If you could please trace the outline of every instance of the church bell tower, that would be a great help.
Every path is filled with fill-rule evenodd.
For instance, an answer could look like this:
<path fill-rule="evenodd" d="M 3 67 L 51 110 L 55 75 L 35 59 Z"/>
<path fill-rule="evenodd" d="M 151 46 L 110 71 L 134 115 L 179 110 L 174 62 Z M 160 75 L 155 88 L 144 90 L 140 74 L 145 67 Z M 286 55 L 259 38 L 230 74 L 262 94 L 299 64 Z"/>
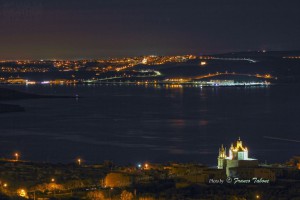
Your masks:
<path fill-rule="evenodd" d="M 226 148 L 224 148 L 223 143 L 219 149 L 218 164 L 218 169 L 222 169 L 226 167 L 225 165 L 224 167 L 226 160 Z"/>

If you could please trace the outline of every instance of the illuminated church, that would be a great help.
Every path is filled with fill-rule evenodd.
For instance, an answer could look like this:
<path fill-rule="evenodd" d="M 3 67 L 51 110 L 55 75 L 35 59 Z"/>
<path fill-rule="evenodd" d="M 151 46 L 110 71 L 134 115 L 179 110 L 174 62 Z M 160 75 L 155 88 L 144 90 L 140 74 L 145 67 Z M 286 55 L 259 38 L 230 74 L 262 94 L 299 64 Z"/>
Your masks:
<path fill-rule="evenodd" d="M 248 148 L 244 146 L 243 147 L 243 143 L 239 137 L 235 144 L 232 144 L 229 150 L 229 154 L 227 157 L 226 147 L 225 149 L 222 144 L 221 148 L 219 148 L 218 165 L 218 169 L 226 169 L 226 172 L 227 176 L 232 176 L 234 177 L 235 175 L 232 169 L 241 168 L 253 167 L 257 167 L 258 165 L 258 161 L 257 159 L 249 158 L 248 155 Z"/>

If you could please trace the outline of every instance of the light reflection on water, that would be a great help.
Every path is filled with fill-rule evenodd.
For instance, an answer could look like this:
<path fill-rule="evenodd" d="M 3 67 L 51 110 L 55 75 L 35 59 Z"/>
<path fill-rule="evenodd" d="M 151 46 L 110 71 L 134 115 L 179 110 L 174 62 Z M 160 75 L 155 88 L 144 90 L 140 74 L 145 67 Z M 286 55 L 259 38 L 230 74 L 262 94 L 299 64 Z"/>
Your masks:
<path fill-rule="evenodd" d="M 8 86 L 17 89 L 35 93 L 63 95 L 79 95 L 83 98 L 75 99 L 37 99 L 14 101 L 8 102 L 25 106 L 26 112 L 22 113 L 12 113 L 0 115 L 1 157 L 7 157 L 15 150 L 22 151 L 25 159 L 68 162 L 79 155 L 91 162 L 99 162 L 109 159 L 123 163 L 136 162 L 145 160 L 158 162 L 175 160 L 184 162 L 191 161 L 215 164 L 218 149 L 221 144 L 228 146 L 240 135 L 249 148 L 251 157 L 256 157 L 264 161 L 285 161 L 295 154 L 294 150 L 298 145 L 294 142 L 271 140 L 264 136 L 270 136 L 284 138 L 299 139 L 298 133 L 300 129 L 298 119 L 300 96 L 295 92 L 299 88 L 293 88 L 280 86 L 268 87 L 229 88 L 167 87 L 104 85 L 72 86 Z"/>

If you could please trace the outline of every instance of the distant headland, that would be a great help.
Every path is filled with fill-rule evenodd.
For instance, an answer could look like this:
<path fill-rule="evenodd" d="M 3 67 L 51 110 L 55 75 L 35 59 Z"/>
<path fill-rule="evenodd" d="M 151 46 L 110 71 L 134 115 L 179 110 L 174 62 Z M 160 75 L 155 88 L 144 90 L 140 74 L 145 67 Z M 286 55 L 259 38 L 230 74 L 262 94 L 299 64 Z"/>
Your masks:
<path fill-rule="evenodd" d="M 0 87 L 0 101 L 6 103 L 0 103 L 0 115 L 1 113 L 16 112 L 20 112 L 25 111 L 25 108 L 21 107 L 23 106 L 12 104 L 8 104 L 5 102 L 9 101 L 14 100 L 33 99 L 50 98 L 75 98 L 71 96 L 47 95 L 45 95 L 39 94 L 29 93 L 11 89 Z"/>

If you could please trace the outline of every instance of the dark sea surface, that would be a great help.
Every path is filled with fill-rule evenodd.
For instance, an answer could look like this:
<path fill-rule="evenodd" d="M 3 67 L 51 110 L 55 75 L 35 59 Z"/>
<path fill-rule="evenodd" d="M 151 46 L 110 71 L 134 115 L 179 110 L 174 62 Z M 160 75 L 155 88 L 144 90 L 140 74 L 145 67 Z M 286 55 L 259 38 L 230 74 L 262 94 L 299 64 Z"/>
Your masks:
<path fill-rule="evenodd" d="M 223 144 L 228 147 L 240 136 L 243 141 L 249 149 L 249 156 L 257 158 L 262 162 L 285 162 L 293 156 L 299 154 L 300 134 L 300 87 L 295 85 L 260 87 L 185 87 L 181 88 L 145 86 L 105 85 L 49 86 L 37 85 L 33 86 L 4 86 L 6 87 L 39 94 L 72 95 L 78 95 L 83 98 L 34 99 L 11 101 L 5 103 L 22 105 L 26 112 L 0 114 L 0 157 L 9 158 L 16 151 L 20 152 L 23 159 L 27 160 L 57 162 L 72 162 L 78 157 L 83 158 L 86 162 L 99 163 L 110 159 L 119 164 L 137 163 L 145 161 L 154 162 L 164 162 L 171 161 L 204 163 L 211 166 L 216 165 L 219 145 Z"/>

